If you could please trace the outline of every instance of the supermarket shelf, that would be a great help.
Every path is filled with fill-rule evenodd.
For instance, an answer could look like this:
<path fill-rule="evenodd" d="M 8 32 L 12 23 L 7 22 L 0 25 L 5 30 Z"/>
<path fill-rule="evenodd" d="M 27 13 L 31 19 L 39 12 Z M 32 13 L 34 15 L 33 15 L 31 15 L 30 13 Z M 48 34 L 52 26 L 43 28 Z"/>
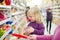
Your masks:
<path fill-rule="evenodd" d="M 20 26 L 23 21 L 22 19 L 21 21 L 17 26 L 13 33 L 15 33 Z M 23 15 L 20 17 L 23 18 L 25 16 Z"/>
<path fill-rule="evenodd" d="M 12 6 L 22 9 L 25 9 L 25 7 L 17 5 L 16 5 L 12 3 Z"/>
<path fill-rule="evenodd" d="M 17 21 L 12 21 L 14 22 L 10 25 L 14 25 L 19 19 L 15 20 Z M 20 19 L 21 18 L 26 15 L 25 14 L 21 15 Z"/>
<path fill-rule="evenodd" d="M 25 7 L 25 4 L 21 3 L 22 6 Z"/>
<path fill-rule="evenodd" d="M 60 16 L 52 16 L 55 18 L 60 18 Z"/>
<path fill-rule="evenodd" d="M 23 21 L 23 19 L 17 26 L 13 33 L 15 33 L 20 26 Z"/>
<path fill-rule="evenodd" d="M 11 14 L 14 15 L 25 13 L 24 12 L 24 11 L 19 12 L 13 13 Z"/>
<path fill-rule="evenodd" d="M 54 7 L 49 7 L 52 8 L 59 8 L 60 6 L 52 6 Z"/>
<path fill-rule="evenodd" d="M 6 6 L 0 5 L 0 8 L 11 8 L 11 6 Z"/>
<path fill-rule="evenodd" d="M 10 18 L 8 18 L 2 21 L 0 21 L 0 25 L 10 20 Z"/>
<path fill-rule="evenodd" d="M 24 25 L 24 27 L 28 27 L 26 26 L 31 22 L 28 22 L 28 23 Z M 22 32 L 25 33 L 25 32 L 26 31 Z"/>
<path fill-rule="evenodd" d="M 11 30 L 11 27 L 10 30 L 7 31 L 0 39 L 1 40 L 2 40 L 8 35 Z"/>
<path fill-rule="evenodd" d="M 13 25 L 17 22 L 14 22 L 10 25 Z"/>
<path fill-rule="evenodd" d="M 60 13 L 54 12 L 53 11 L 53 15 L 56 14 L 60 14 Z"/>
<path fill-rule="evenodd" d="M 20 0 L 20 4 L 25 7 L 27 3 L 25 0 Z"/>
<path fill-rule="evenodd" d="M 54 11 L 60 11 L 60 10 L 51 10 Z"/>

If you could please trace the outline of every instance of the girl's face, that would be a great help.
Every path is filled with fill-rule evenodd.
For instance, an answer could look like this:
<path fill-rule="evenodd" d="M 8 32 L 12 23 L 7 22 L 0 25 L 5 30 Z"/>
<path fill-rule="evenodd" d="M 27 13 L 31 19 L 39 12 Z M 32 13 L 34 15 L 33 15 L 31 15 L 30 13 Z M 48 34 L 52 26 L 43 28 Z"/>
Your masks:
<path fill-rule="evenodd" d="M 28 15 L 28 17 L 30 20 L 30 22 L 35 22 L 36 21 L 34 16 Z"/>

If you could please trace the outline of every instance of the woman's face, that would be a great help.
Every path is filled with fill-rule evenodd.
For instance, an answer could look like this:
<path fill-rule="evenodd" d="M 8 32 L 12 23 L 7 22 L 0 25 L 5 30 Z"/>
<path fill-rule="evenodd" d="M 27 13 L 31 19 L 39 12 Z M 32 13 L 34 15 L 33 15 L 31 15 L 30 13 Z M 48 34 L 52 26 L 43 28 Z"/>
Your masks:
<path fill-rule="evenodd" d="M 47 11 L 51 12 L 51 8 L 50 10 Z"/>
<path fill-rule="evenodd" d="M 34 16 L 28 15 L 28 17 L 30 20 L 30 22 L 35 22 L 36 21 Z"/>

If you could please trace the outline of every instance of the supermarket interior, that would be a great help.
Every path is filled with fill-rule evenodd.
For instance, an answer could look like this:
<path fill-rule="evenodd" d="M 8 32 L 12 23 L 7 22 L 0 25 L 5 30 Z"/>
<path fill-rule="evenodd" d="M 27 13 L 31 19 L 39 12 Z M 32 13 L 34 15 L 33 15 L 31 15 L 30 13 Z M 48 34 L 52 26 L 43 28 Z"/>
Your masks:
<path fill-rule="evenodd" d="M 0 40 L 60 40 L 60 0 L 0 0 Z"/>

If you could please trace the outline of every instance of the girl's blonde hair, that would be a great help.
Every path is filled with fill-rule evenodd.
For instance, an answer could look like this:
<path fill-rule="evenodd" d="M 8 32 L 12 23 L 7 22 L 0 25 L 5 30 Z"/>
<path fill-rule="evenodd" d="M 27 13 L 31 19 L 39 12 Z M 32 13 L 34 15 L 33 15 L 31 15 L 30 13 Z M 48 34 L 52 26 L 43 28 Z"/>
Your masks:
<path fill-rule="evenodd" d="M 43 22 L 42 21 L 41 17 L 42 17 L 39 9 L 37 8 L 39 7 L 34 7 L 30 9 L 27 13 L 27 15 L 31 15 L 31 16 L 35 17 L 36 21 L 39 23 Z"/>

